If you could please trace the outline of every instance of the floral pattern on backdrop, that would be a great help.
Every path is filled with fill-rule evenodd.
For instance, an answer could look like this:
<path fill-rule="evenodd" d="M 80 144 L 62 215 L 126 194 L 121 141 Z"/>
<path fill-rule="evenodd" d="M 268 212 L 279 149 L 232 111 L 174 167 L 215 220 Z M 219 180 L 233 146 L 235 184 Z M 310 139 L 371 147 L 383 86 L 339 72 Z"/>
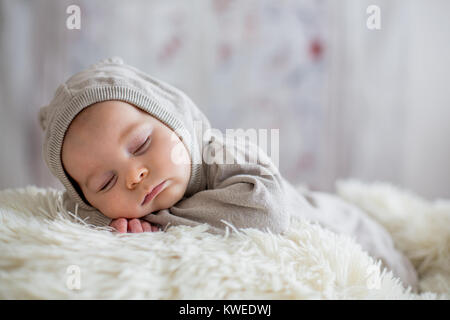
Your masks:
<path fill-rule="evenodd" d="M 215 129 L 279 129 L 279 167 L 282 174 L 293 183 L 304 183 L 315 189 L 333 192 L 335 179 L 350 177 L 372 182 L 378 180 L 391 182 L 429 197 L 450 197 L 450 145 L 447 138 L 450 134 L 450 92 L 448 88 L 450 45 L 448 39 L 450 2 L 446 0 L 316 0 L 129 0 L 76 0 L 81 12 L 81 30 L 69 30 L 66 26 L 67 8 L 75 3 L 70 0 L 0 0 L 0 145 L 4 151 L 0 158 L 0 188 L 20 187 L 31 184 L 61 188 L 61 184 L 49 174 L 41 155 L 42 133 L 37 120 L 38 108 L 49 102 L 59 84 L 74 73 L 103 58 L 115 55 L 123 57 L 126 62 L 185 91 L 209 117 Z M 381 9 L 381 30 L 369 30 L 366 26 L 368 5 L 378 5 Z"/>
<path fill-rule="evenodd" d="M 28 69 L 24 72 L 22 85 L 32 87 L 33 80 L 36 94 L 23 99 L 20 104 L 32 106 L 26 118 L 28 131 L 23 139 L 28 146 L 25 159 L 40 159 L 41 133 L 34 116 L 40 106 L 48 103 L 58 85 L 72 74 L 103 58 L 115 55 L 123 57 L 126 62 L 185 91 L 207 115 L 215 129 L 267 129 L 270 138 L 270 129 L 279 129 L 279 169 L 292 182 L 318 183 L 320 178 L 317 174 L 317 160 L 320 156 L 320 138 L 325 114 L 323 101 L 325 64 L 324 60 L 326 23 L 325 14 L 325 1 L 218 0 L 168 1 L 77 1 L 81 11 L 81 30 L 70 30 L 65 27 L 66 8 L 73 3 L 66 1 L 13 2 L 4 0 L 1 6 L 5 15 L 30 19 L 24 27 L 10 19 L 8 25 L 11 31 L 20 26 L 26 49 L 21 59 L 27 60 Z M 43 161 L 25 161 L 29 171 L 21 180 L 20 184 L 52 185 L 60 187 L 50 175 Z M 9 59 L 13 64 L 21 64 L 11 51 Z"/>

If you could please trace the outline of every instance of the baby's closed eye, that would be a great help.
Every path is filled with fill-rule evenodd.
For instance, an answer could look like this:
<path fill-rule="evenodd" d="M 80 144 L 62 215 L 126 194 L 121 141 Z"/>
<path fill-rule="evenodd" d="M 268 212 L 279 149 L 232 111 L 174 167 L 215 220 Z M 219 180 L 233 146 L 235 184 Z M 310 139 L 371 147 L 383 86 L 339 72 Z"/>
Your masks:
<path fill-rule="evenodd" d="M 151 140 L 151 136 L 149 136 L 133 153 L 135 155 L 139 155 L 140 152 L 145 151 L 145 148 L 149 145 L 150 145 Z"/>

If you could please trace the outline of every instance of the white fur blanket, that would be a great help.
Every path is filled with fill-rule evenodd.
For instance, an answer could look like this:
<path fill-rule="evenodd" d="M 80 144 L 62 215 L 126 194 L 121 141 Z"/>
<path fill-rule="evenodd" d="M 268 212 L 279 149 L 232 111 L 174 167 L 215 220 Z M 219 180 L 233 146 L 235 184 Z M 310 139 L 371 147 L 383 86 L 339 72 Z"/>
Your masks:
<path fill-rule="evenodd" d="M 54 189 L 44 189 L 31 186 L 21 189 L 9 189 L 0 192 L 0 299 L 448 299 L 450 295 L 450 202 L 427 202 L 412 194 L 386 184 L 364 184 L 354 181 L 337 183 L 338 194 L 365 209 L 391 232 L 397 245 L 412 260 L 419 273 L 421 294 L 414 294 L 402 287 L 401 283 L 369 256 L 349 237 L 335 234 L 307 221 L 294 221 L 290 230 L 284 235 L 275 235 L 251 229 L 240 232 L 231 231 L 224 237 L 204 232 L 206 225 L 193 228 L 184 226 L 174 227 L 165 232 L 126 234 L 111 233 L 108 228 L 96 228 L 77 222 L 75 217 L 61 206 L 61 192 Z"/>

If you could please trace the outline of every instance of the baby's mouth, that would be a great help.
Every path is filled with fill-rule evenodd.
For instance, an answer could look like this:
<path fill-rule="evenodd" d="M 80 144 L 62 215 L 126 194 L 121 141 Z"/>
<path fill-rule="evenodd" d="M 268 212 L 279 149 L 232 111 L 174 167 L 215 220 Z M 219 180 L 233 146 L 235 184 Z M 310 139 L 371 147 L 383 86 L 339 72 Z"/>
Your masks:
<path fill-rule="evenodd" d="M 164 181 L 157 185 L 148 193 L 146 195 L 143 200 L 141 204 L 142 206 L 148 203 L 161 191 L 165 184 L 166 180 L 164 180 Z"/>

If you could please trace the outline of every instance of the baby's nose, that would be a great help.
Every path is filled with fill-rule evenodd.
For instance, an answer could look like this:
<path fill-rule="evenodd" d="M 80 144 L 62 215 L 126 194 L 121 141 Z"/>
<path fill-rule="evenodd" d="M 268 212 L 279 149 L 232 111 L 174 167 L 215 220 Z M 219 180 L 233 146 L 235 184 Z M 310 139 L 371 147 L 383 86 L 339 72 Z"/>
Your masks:
<path fill-rule="evenodd" d="M 141 169 L 133 171 L 130 175 L 128 180 L 127 183 L 127 187 L 130 188 L 136 187 L 134 186 L 138 184 L 144 179 L 145 179 L 148 174 L 148 170 L 145 168 L 141 168 Z"/>

